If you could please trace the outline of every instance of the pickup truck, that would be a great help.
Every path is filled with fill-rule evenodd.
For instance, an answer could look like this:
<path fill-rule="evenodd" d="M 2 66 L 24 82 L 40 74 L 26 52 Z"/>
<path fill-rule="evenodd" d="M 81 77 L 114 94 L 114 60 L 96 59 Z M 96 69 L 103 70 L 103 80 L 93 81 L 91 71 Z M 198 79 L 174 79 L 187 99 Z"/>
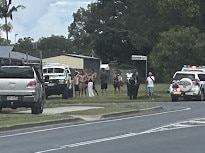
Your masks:
<path fill-rule="evenodd" d="M 45 82 L 46 99 L 48 96 L 55 95 L 62 95 L 62 99 L 68 99 L 69 97 L 73 97 L 73 88 L 71 76 L 71 71 L 69 66 L 64 64 L 56 63 L 47 63 L 42 66 L 43 71 L 43 75 Z"/>
<path fill-rule="evenodd" d="M 19 107 L 31 108 L 31 113 L 34 114 L 39 114 L 43 112 L 43 108 L 45 101 L 45 90 L 43 81 L 41 76 L 37 68 L 30 66 L 1 66 L 0 69 L 0 111 L 2 111 L 2 108 L 10 108 L 15 109 Z"/>

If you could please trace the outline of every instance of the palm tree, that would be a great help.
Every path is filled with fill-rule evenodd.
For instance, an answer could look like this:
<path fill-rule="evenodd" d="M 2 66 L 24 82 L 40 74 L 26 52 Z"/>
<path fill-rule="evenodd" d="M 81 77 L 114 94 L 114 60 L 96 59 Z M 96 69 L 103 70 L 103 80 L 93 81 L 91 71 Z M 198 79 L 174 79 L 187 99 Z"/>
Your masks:
<path fill-rule="evenodd" d="M 7 3 L 7 0 L 2 0 L 1 4 L 0 5 L 0 18 L 3 18 L 5 23 L 1 26 L 1 29 L 6 32 L 6 38 L 7 42 L 9 42 L 8 35 L 9 31 L 10 33 L 12 29 L 13 28 L 11 24 L 11 23 L 8 22 L 8 18 L 12 19 L 11 20 L 13 19 L 12 14 L 14 12 L 18 12 L 16 11 L 20 8 L 23 9 L 26 7 L 22 5 L 15 6 L 11 6 L 11 0 L 9 0 Z"/>

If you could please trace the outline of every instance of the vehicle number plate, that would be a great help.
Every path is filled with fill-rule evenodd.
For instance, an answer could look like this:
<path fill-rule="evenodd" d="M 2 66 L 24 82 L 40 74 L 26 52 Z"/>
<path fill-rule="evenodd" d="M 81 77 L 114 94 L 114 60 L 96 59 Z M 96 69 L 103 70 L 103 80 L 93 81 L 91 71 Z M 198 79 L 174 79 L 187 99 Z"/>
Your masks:
<path fill-rule="evenodd" d="M 49 83 L 48 86 L 54 86 L 54 83 Z"/>
<path fill-rule="evenodd" d="M 174 91 L 173 94 L 175 94 L 180 95 L 181 93 L 182 92 Z"/>
<path fill-rule="evenodd" d="M 16 96 L 7 96 L 7 100 L 18 100 L 18 97 Z"/>

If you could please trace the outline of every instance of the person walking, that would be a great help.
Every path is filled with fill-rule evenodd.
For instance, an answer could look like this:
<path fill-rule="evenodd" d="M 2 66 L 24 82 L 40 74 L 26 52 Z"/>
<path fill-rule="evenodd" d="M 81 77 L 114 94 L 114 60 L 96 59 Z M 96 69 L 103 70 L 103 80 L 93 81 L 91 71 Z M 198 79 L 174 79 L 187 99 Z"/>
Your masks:
<path fill-rule="evenodd" d="M 104 68 L 102 68 L 100 76 L 101 87 L 102 95 L 103 97 L 104 93 L 107 95 L 107 91 L 108 85 L 107 87 L 108 79 L 107 73 L 106 73 Z"/>
<path fill-rule="evenodd" d="M 153 100 L 155 100 L 153 98 L 154 86 L 155 78 L 152 73 L 153 72 L 149 72 L 148 75 L 147 80 L 146 78 L 147 86 L 147 93 L 150 99 Z"/>
<path fill-rule="evenodd" d="M 130 85 L 129 80 L 132 76 L 134 74 L 130 71 L 132 70 L 128 70 L 127 74 L 126 72 L 126 76 L 127 88 L 127 96 L 130 96 Z"/>

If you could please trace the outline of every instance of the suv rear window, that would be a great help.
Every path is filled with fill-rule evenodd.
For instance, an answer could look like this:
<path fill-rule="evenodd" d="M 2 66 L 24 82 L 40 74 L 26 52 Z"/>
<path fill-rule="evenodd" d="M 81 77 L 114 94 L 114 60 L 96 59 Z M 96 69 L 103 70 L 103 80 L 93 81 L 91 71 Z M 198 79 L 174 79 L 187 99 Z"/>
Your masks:
<path fill-rule="evenodd" d="M 176 80 L 181 80 L 183 78 L 190 78 L 188 79 L 194 80 L 195 79 L 195 75 L 193 74 L 189 74 L 177 73 L 174 77 L 173 79 Z"/>
<path fill-rule="evenodd" d="M 34 73 L 32 68 L 26 67 L 1 67 L 0 70 L 0 78 L 34 78 Z"/>

